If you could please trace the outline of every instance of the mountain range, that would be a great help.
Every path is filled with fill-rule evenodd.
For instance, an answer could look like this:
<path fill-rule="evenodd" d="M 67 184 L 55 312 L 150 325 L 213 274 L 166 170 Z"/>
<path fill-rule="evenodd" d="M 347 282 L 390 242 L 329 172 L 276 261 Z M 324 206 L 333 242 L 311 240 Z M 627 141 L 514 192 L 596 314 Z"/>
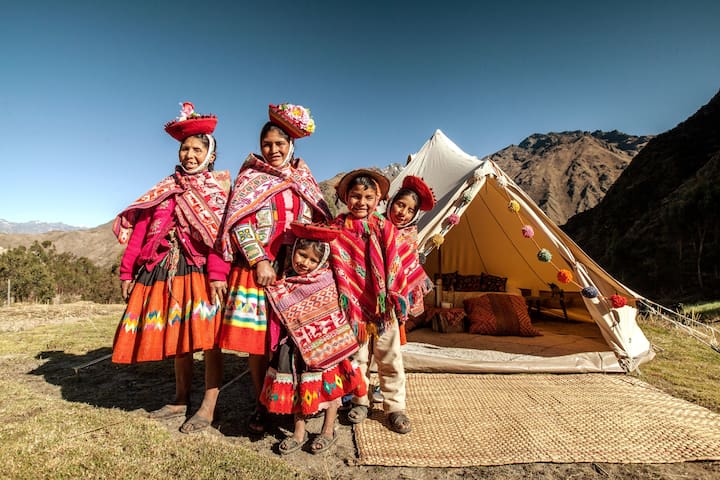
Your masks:
<path fill-rule="evenodd" d="M 83 230 L 85 227 L 79 227 L 57 222 L 55 223 L 42 222 L 38 221 L 20 222 L 11 222 L 0 218 L 0 233 L 7 234 L 37 234 L 52 231 L 68 231 Z"/>
<path fill-rule="evenodd" d="M 596 205 L 635 156 L 652 137 L 627 135 L 616 130 L 611 132 L 593 131 L 574 131 L 531 135 L 517 145 L 512 145 L 487 157 L 499 165 L 537 204 L 556 224 L 563 224 L 571 217 Z"/>

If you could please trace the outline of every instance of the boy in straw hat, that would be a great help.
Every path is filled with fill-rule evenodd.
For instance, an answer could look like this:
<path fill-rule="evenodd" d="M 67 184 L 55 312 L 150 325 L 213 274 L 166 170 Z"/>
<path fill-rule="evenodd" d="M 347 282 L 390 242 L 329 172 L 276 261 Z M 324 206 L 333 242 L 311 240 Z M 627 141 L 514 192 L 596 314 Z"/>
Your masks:
<path fill-rule="evenodd" d="M 332 260 L 337 279 L 341 304 L 357 334 L 360 348 L 353 358 L 357 361 L 365 379 L 369 384 L 369 367 L 372 357 L 377 362 L 381 391 L 383 395 L 383 408 L 387 415 L 391 428 L 397 433 L 407 433 L 411 430 L 410 421 L 405 412 L 405 376 L 400 349 L 399 322 L 404 322 L 407 314 L 407 285 L 399 254 L 397 241 L 398 231 L 392 223 L 376 212 L 377 204 L 388 196 L 389 180 L 377 170 L 359 169 L 346 174 L 335 187 L 338 199 L 346 204 L 348 212 L 337 217 L 333 223 L 341 228 L 341 233 L 331 245 L 333 251 Z M 370 404 L 368 395 L 356 396 L 352 398 L 352 406 L 348 413 L 348 420 L 353 423 L 360 423 L 367 417 Z"/>

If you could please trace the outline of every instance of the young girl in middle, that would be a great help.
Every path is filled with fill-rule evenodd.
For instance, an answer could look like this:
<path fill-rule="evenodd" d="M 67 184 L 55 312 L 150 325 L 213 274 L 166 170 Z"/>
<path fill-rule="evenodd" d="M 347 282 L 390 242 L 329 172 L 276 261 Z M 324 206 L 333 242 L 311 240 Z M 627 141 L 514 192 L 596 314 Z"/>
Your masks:
<path fill-rule="evenodd" d="M 353 358 L 358 362 L 364 378 L 369 383 L 369 367 L 372 357 L 376 361 L 383 400 L 383 408 L 388 418 L 391 429 L 398 433 L 407 433 L 411 430 L 410 421 L 405 412 L 405 376 L 401 353 L 399 324 L 404 323 L 407 313 L 407 285 L 398 250 L 398 229 L 376 211 L 377 204 L 388 196 L 389 180 L 376 170 L 359 169 L 346 174 L 335 187 L 338 199 L 346 204 L 349 213 L 340 214 L 333 223 L 342 228 L 342 232 L 331 245 L 333 265 L 336 273 L 341 304 L 357 334 L 360 348 Z M 367 395 L 352 397 L 352 406 L 348 413 L 348 420 L 353 423 L 361 423 L 368 415 L 370 401 Z"/>
<path fill-rule="evenodd" d="M 409 303 L 408 312 L 409 316 L 416 317 L 424 313 L 424 298 L 433 288 L 432 282 L 425 272 L 420 262 L 418 252 L 417 220 L 421 211 L 428 211 L 433 209 L 435 205 L 435 199 L 432 191 L 429 187 L 420 177 L 409 175 L 403 179 L 401 187 L 393 197 L 390 202 L 385 215 L 399 230 L 399 247 L 402 266 L 407 278 L 408 298 Z M 404 325 L 401 325 L 401 344 L 405 344 Z"/>
<path fill-rule="evenodd" d="M 310 453 L 317 454 L 326 451 L 336 440 L 334 428 L 338 409 L 345 394 L 365 395 L 367 391 L 361 372 L 357 364 L 349 360 L 350 355 L 358 350 L 358 343 L 353 331 L 339 304 L 335 278 L 328 264 L 331 243 L 341 230 L 324 225 L 293 222 L 290 228 L 296 237 L 291 256 L 291 267 L 279 281 L 264 288 L 270 307 L 269 326 L 272 338 L 279 338 L 271 347 L 273 353 L 259 400 L 273 414 L 294 414 L 294 432 L 278 445 L 279 453 L 285 455 L 301 449 L 307 441 L 306 418 L 320 411 L 325 410 L 322 429 L 309 446 Z"/>

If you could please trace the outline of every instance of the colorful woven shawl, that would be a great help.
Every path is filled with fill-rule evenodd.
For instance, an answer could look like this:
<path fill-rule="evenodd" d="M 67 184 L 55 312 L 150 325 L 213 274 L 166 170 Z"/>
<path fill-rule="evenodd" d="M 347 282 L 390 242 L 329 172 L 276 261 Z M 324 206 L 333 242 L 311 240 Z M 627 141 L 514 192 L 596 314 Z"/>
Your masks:
<path fill-rule="evenodd" d="M 419 260 L 417 244 L 417 226 L 413 224 L 399 229 L 398 248 L 403 270 L 407 278 L 407 287 L 409 294 L 408 300 L 412 303 L 409 307 L 409 313 L 414 316 L 421 314 L 424 310 L 423 299 L 426 294 L 432 290 L 432 282 L 424 270 Z"/>
<path fill-rule="evenodd" d="M 218 236 L 228 196 L 229 172 L 225 171 L 209 172 L 207 171 L 192 175 L 186 174 L 177 166 L 176 173 L 162 180 L 118 215 L 113 223 L 113 231 L 121 244 L 127 244 L 139 213 L 143 210 L 155 207 L 169 197 L 173 196 L 176 204 L 174 209 L 179 226 L 210 248 L 214 246 Z M 173 221 L 170 215 L 164 217 L 166 222 Z M 168 230 L 161 226 L 156 230 L 161 232 Z"/>
<path fill-rule="evenodd" d="M 366 219 L 356 219 L 348 214 L 340 214 L 333 223 L 342 227 L 342 233 L 331 243 L 333 268 L 336 274 L 341 305 L 345 311 L 360 341 L 364 341 L 372 334 L 381 335 L 392 321 L 405 322 L 407 315 L 407 280 L 403 271 L 398 250 L 398 231 L 392 223 L 375 212 Z"/>
<path fill-rule="evenodd" d="M 278 316 L 296 345 L 309 370 L 324 370 L 347 358 L 358 350 L 359 346 L 355 335 L 338 303 L 338 295 L 333 273 L 328 267 L 303 275 L 288 277 L 272 285 L 265 287 L 267 297 L 273 310 Z"/>
<path fill-rule="evenodd" d="M 297 194 L 325 221 L 333 217 L 317 183 L 307 165 L 302 159 L 295 159 L 295 166 L 291 165 L 281 170 L 273 167 L 255 154 L 250 154 L 245 161 L 238 174 L 229 199 L 221 236 L 222 250 L 224 258 L 228 261 L 232 260 L 235 247 L 231 239 L 231 232 L 234 226 L 246 217 L 270 202 L 271 198 L 286 189 L 291 189 Z"/>

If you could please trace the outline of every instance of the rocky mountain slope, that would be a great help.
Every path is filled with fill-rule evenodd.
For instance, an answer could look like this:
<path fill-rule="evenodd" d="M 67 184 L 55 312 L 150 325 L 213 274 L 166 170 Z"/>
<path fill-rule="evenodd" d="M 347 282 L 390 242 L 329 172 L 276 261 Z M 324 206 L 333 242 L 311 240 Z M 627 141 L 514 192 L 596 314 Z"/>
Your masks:
<path fill-rule="evenodd" d="M 23 246 L 27 247 L 35 241 L 41 242 L 49 241 L 53 243 L 59 253 L 67 252 L 72 253 L 79 257 L 85 257 L 100 266 L 109 266 L 118 261 L 119 257 L 122 253 L 124 246 L 118 243 L 112 231 L 112 221 L 91 229 L 68 231 L 54 231 L 37 234 L 0 234 L 0 254 L 7 249 Z"/>
<path fill-rule="evenodd" d="M 562 225 L 572 216 L 596 205 L 637 153 L 643 148 L 652 137 L 628 135 L 618 131 L 602 132 L 571 131 L 566 132 L 531 135 L 519 144 L 510 146 L 488 157 L 495 162 L 526 191 L 552 220 Z"/>
<path fill-rule="evenodd" d="M 720 285 L 720 216 L 717 211 L 720 200 L 720 91 L 709 102 L 684 122 L 651 140 L 619 177 L 598 205 L 572 218 L 564 228 L 594 259 L 623 282 L 646 296 L 660 300 L 667 298 L 675 300 L 702 298 L 716 298 Z"/>

